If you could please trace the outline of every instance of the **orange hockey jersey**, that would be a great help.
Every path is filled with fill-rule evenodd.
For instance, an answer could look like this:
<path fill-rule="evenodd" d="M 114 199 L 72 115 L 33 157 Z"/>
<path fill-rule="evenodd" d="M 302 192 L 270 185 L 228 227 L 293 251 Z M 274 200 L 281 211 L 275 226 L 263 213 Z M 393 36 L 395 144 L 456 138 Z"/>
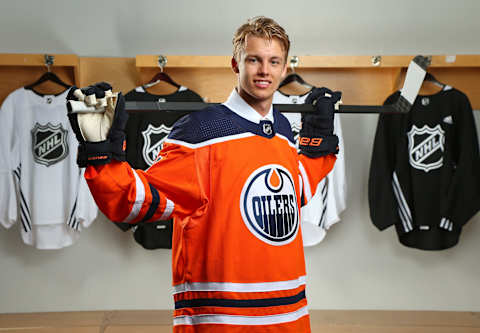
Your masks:
<path fill-rule="evenodd" d="M 332 168 L 335 161 L 334 155 L 314 159 L 297 154 L 289 121 L 274 109 L 264 119 L 234 91 L 226 103 L 187 115 L 176 123 L 155 164 L 146 171 L 134 170 L 125 162 L 113 162 L 107 165 L 87 168 L 85 175 L 96 202 L 104 214 L 113 221 L 135 223 L 174 218 L 172 260 L 175 309 L 174 314 L 174 332 L 287 332 L 295 333 L 310 332 L 310 328 L 305 291 L 305 264 L 300 228 L 300 206 L 303 199 L 308 200 L 318 183 Z"/>

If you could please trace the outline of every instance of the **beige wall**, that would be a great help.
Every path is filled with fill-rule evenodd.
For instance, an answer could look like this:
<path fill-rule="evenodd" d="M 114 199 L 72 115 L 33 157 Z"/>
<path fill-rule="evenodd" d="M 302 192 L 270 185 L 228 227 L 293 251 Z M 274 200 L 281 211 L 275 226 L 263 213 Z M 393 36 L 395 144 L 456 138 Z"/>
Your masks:
<path fill-rule="evenodd" d="M 34 2 L 18 0 L 0 3 L 0 52 L 55 53 L 73 53 L 83 56 L 132 56 L 143 53 L 188 54 L 229 54 L 232 31 L 247 17 L 262 13 L 272 16 L 285 25 L 295 44 L 293 50 L 298 54 L 364 54 L 471 53 L 480 54 L 480 44 L 477 40 L 480 31 L 479 2 L 475 1 L 380 1 L 304 1 L 299 8 L 289 2 L 281 6 L 271 1 L 245 1 L 241 2 L 213 1 L 192 2 L 128 1 L 80 2 L 51 1 Z M 373 227 L 368 216 L 367 191 L 368 170 L 377 115 L 342 115 L 347 170 L 348 202 L 340 224 L 334 225 L 322 243 L 306 250 L 309 304 L 312 309 L 388 309 L 480 311 L 479 265 L 480 239 L 479 214 L 466 226 L 459 244 L 451 249 L 439 252 L 424 252 L 403 247 L 398 243 L 393 228 L 380 233 Z M 0 229 L 0 313 L 18 312 L 123 309 L 172 309 L 170 289 L 170 250 L 146 251 L 136 244 L 128 233 L 123 233 L 103 218 L 98 218 L 74 246 L 58 251 L 39 251 L 22 244 L 16 226 L 9 230 Z M 477 130 L 480 130 L 480 112 L 476 112 Z"/>

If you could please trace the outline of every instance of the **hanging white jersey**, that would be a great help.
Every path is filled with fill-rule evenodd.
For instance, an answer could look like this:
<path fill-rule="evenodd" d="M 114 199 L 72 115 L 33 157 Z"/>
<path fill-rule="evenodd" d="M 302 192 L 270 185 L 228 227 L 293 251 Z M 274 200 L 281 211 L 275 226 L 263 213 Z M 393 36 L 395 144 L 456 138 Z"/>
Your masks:
<path fill-rule="evenodd" d="M 0 223 L 8 229 L 18 220 L 23 242 L 39 249 L 58 249 L 71 245 L 78 238 L 81 228 L 89 226 L 97 215 L 97 208 L 84 179 L 83 172 L 76 164 L 76 149 L 78 143 L 68 121 L 65 103 L 67 92 L 57 95 L 40 95 L 30 90 L 20 88 L 11 93 L 5 100 L 0 111 L 0 158 L 0 186 L 3 192 L 0 198 Z"/>
<path fill-rule="evenodd" d="M 340 213 L 346 208 L 346 185 L 345 174 L 344 145 L 340 117 L 335 114 L 334 121 L 334 133 L 339 137 L 339 152 L 337 155 L 337 160 L 332 171 L 318 184 L 315 194 L 311 199 L 306 206 L 302 207 L 302 233 L 304 246 L 312 246 L 321 242 L 330 226 L 340 221 Z M 303 104 L 310 92 L 303 95 L 286 95 L 277 90 L 273 97 L 273 104 Z M 301 126 L 301 114 L 293 113 L 284 113 L 284 116 L 289 120 L 298 149 L 298 137 Z"/>

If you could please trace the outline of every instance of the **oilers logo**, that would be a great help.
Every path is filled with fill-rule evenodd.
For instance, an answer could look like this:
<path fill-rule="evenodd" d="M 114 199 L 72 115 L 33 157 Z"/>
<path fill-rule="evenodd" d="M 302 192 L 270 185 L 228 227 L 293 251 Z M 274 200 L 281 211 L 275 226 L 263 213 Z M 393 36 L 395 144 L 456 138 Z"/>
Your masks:
<path fill-rule="evenodd" d="M 142 131 L 142 135 L 144 139 L 144 143 L 142 153 L 144 160 L 148 166 L 152 166 L 155 162 L 163 146 L 164 141 L 165 141 L 172 129 L 171 127 L 168 127 L 163 124 L 157 128 L 151 124 L 149 124 L 146 130 Z"/>
<path fill-rule="evenodd" d="M 409 149 L 409 158 L 411 166 L 417 169 L 427 172 L 442 167 L 443 163 L 443 156 L 445 140 L 445 133 L 439 124 L 432 128 L 426 125 L 421 128 L 417 128 L 414 124 L 408 133 Z"/>
<path fill-rule="evenodd" d="M 62 160 L 67 156 L 69 151 L 67 141 L 67 131 L 63 128 L 61 123 L 54 125 L 50 122 L 45 125 L 41 125 L 37 122 L 31 131 L 32 139 L 32 151 L 34 159 L 37 163 L 44 165 L 48 167 Z"/>
<path fill-rule="evenodd" d="M 292 176 L 288 170 L 280 165 L 273 164 L 261 167 L 253 172 L 246 181 L 242 191 L 240 202 L 241 212 L 243 220 L 250 232 L 261 240 L 269 244 L 278 246 L 290 243 L 295 237 L 298 231 L 299 217 L 296 192 Z"/>

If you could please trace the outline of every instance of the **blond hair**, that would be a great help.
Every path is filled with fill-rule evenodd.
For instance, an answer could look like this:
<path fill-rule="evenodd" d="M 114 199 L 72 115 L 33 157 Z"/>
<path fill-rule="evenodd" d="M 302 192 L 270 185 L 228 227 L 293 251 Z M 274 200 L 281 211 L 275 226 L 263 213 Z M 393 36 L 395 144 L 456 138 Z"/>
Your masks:
<path fill-rule="evenodd" d="M 285 52 L 285 62 L 287 58 L 290 46 L 290 40 L 284 29 L 275 21 L 273 19 L 262 16 L 258 16 L 250 19 L 244 24 L 238 28 L 232 41 L 233 45 L 233 56 L 237 62 L 240 61 L 240 54 L 245 48 L 246 40 L 248 35 L 252 35 L 257 37 L 264 38 L 270 41 L 276 38 L 280 43 L 282 48 Z"/>

